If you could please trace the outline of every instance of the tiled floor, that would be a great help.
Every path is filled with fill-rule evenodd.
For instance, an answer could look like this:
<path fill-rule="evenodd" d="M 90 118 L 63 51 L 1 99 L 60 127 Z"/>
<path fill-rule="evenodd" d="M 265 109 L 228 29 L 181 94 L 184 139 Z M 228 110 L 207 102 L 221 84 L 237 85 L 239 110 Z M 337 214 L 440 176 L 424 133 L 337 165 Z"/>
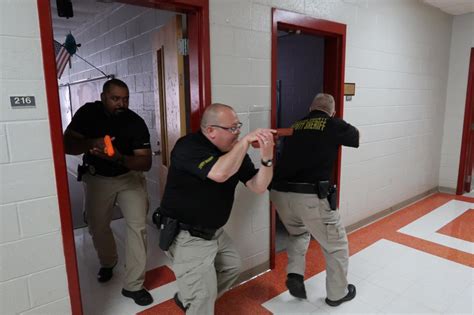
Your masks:
<path fill-rule="evenodd" d="M 276 268 L 226 293 L 216 302 L 216 314 L 312 314 L 473 314 L 474 296 L 474 250 L 472 237 L 474 229 L 474 199 L 470 196 L 457 197 L 445 194 L 435 194 L 357 231 L 349 235 L 350 250 L 349 281 L 357 286 L 357 295 L 355 299 L 332 309 L 325 304 L 325 278 L 324 263 L 319 245 L 312 240 L 307 257 L 307 269 L 305 277 L 308 300 L 298 300 L 289 295 L 284 285 L 287 256 L 285 252 L 276 254 Z M 83 302 L 85 314 L 183 314 L 170 299 L 176 290 L 173 274 L 167 266 L 168 259 L 157 250 L 150 256 L 146 283 L 156 302 L 150 307 L 140 307 L 120 295 L 123 266 L 116 267 L 114 278 L 108 284 L 99 284 L 95 279 L 97 263 L 90 238 L 85 230 L 76 230 L 76 240 Z M 114 221 L 113 228 L 118 240 L 118 247 L 123 249 L 123 231 L 120 220 Z M 149 228 L 149 246 L 157 246 L 156 230 Z"/>

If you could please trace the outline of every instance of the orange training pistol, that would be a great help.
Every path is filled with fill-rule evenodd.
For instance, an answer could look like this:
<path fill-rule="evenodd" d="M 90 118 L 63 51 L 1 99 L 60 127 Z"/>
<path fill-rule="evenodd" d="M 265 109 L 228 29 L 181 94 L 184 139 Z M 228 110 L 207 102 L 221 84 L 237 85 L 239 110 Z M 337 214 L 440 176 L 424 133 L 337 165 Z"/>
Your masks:
<path fill-rule="evenodd" d="M 274 135 L 273 133 L 274 139 L 274 141 L 278 140 L 279 137 L 288 136 L 294 135 L 293 134 L 293 128 L 277 128 L 276 131 L 277 131 Z M 254 141 L 250 144 L 255 148 L 259 148 L 259 144 L 258 141 Z"/>
<path fill-rule="evenodd" d="M 112 157 L 115 153 L 114 148 L 112 144 L 112 140 L 110 136 L 109 135 L 105 135 L 104 137 L 104 141 L 105 145 L 104 152 L 106 154 L 110 157 Z"/>

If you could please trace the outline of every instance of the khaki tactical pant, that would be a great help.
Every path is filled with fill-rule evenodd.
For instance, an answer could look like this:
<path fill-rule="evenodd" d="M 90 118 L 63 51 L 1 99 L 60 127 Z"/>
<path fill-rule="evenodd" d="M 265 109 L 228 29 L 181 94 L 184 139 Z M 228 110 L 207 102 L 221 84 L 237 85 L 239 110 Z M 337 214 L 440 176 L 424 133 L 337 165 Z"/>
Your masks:
<path fill-rule="evenodd" d="M 287 273 L 293 273 L 304 275 L 305 269 L 305 258 L 310 240 L 310 233 L 321 246 L 326 262 L 326 283 L 327 297 L 331 300 L 339 300 L 347 294 L 348 246 L 347 236 L 345 230 L 340 221 L 340 216 L 338 211 L 331 211 L 327 199 L 319 199 L 316 194 L 305 194 L 272 190 L 270 195 L 279 215 L 289 234 L 288 247 L 287 245 L 288 260 Z"/>
<path fill-rule="evenodd" d="M 85 211 L 90 233 L 102 267 L 112 267 L 117 263 L 118 259 L 117 251 L 113 233 L 110 227 L 113 211 L 113 207 L 116 202 L 119 206 L 126 222 L 125 269 L 124 289 L 134 291 L 142 289 L 146 268 L 146 217 L 148 209 L 148 198 L 146 189 L 145 178 L 141 172 L 132 171 L 116 177 L 106 177 L 98 175 L 93 176 L 87 173 L 83 176 L 85 195 L 84 209 Z"/>
<path fill-rule="evenodd" d="M 232 286 L 239 276 L 241 267 L 241 259 L 230 238 L 222 228 L 217 230 L 212 240 L 207 240 L 197 237 L 191 236 L 188 231 L 180 231 L 172 245 L 166 253 L 172 262 L 172 268 L 177 280 L 177 284 L 179 289 L 179 298 L 183 304 L 188 307 L 186 314 L 197 314 L 201 315 L 214 314 L 215 299 L 221 295 Z"/>

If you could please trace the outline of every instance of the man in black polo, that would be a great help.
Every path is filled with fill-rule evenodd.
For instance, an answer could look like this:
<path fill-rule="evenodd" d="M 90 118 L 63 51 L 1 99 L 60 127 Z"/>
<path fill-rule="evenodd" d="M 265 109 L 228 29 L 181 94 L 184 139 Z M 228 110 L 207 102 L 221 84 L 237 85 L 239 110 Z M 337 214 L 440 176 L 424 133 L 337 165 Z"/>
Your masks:
<path fill-rule="evenodd" d="M 270 182 L 273 172 L 272 162 L 273 156 L 273 129 L 257 129 L 238 140 L 241 125 L 235 112 L 229 105 L 213 104 L 207 108 L 203 115 L 199 132 L 185 136 L 178 140 L 171 154 L 171 163 L 160 211 L 166 222 L 177 220 L 180 230 L 167 252 L 172 262 L 172 268 L 176 276 L 179 292 L 175 296 L 176 303 L 188 314 L 213 314 L 215 299 L 232 285 L 238 277 L 241 266 L 241 259 L 232 242 L 222 228 L 229 218 L 234 199 L 235 188 L 239 180 L 256 193 L 263 193 Z M 247 153 L 250 143 L 255 141 L 259 142 L 262 167 L 256 170 Z"/>
<path fill-rule="evenodd" d="M 347 283 L 348 257 L 348 244 L 345 230 L 340 221 L 340 216 L 335 204 L 336 200 L 335 193 L 330 191 L 330 180 L 334 164 L 337 158 L 338 150 L 341 146 L 359 147 L 359 133 L 357 129 L 341 119 L 334 117 L 335 113 L 334 99 L 330 94 L 319 93 L 314 99 L 310 107 L 310 114 L 293 124 L 293 136 L 284 139 L 282 153 L 277 165 L 271 191 L 271 199 L 277 211 L 289 234 L 287 250 L 288 255 L 287 278 L 286 285 L 293 296 L 306 299 L 306 291 L 304 286 L 305 258 L 311 235 L 318 241 L 321 246 L 326 262 L 326 286 L 327 294 L 326 303 L 331 306 L 336 306 L 354 298 L 356 293 L 355 286 Z"/>
<path fill-rule="evenodd" d="M 126 297 L 132 298 L 138 305 L 147 305 L 153 303 L 153 298 L 143 286 L 146 262 L 146 216 L 148 209 L 148 201 L 145 180 L 142 172 L 150 170 L 151 164 L 150 135 L 147 127 L 142 118 L 128 108 L 129 94 L 127 85 L 121 80 L 113 79 L 104 83 L 100 101 L 86 104 L 78 109 L 65 132 L 64 143 L 66 153 L 74 155 L 83 154 L 83 164 L 78 175 L 83 177 L 85 195 L 84 208 L 89 229 L 101 266 L 97 278 L 99 282 L 107 282 L 112 278 L 114 266 L 118 263 L 118 258 L 115 241 L 110 225 L 114 204 L 118 203 L 125 220 L 127 229 L 125 252 L 125 276 L 122 293 Z M 105 151 L 104 135 L 112 136 L 115 153 L 110 157 Z"/>

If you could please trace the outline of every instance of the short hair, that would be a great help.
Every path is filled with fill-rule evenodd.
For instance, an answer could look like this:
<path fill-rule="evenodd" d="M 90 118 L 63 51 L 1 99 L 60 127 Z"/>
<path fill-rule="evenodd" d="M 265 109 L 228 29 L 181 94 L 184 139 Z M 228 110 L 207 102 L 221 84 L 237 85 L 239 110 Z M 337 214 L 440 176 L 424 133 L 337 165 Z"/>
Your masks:
<path fill-rule="evenodd" d="M 117 79 L 113 78 L 115 79 L 111 79 L 105 82 L 102 89 L 102 93 L 104 93 L 108 92 L 111 87 L 112 86 L 116 86 L 122 88 L 124 88 L 128 90 L 128 87 L 126 83 L 121 80 Z"/>
<path fill-rule="evenodd" d="M 323 93 L 318 93 L 314 98 L 310 107 L 310 111 L 317 110 L 323 111 L 324 112 L 331 116 L 334 113 L 335 109 L 335 102 L 333 96 L 329 94 Z"/>
<path fill-rule="evenodd" d="M 225 110 L 230 110 L 234 112 L 235 112 L 233 108 L 230 106 L 224 104 L 218 103 L 213 103 L 205 109 L 201 121 L 201 128 L 204 128 L 210 125 L 216 124 L 220 124 L 219 118 L 219 114 Z"/>

